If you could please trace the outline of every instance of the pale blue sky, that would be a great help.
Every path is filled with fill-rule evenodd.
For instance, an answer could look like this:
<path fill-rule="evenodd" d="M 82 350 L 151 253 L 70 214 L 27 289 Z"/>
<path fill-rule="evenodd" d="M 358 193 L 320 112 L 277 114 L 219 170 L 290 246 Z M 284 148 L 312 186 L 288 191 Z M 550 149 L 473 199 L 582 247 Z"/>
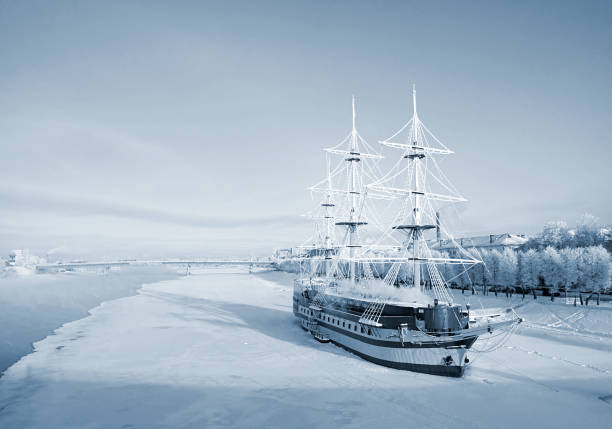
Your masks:
<path fill-rule="evenodd" d="M 305 188 L 325 174 L 321 148 L 332 145 L 350 129 L 350 96 L 357 95 L 359 132 L 372 143 L 395 132 L 410 116 L 410 87 L 417 83 L 420 118 L 456 155 L 444 161 L 445 171 L 471 203 L 462 211 L 462 233 L 532 233 L 552 218 L 572 221 L 587 211 L 608 222 L 612 219 L 611 181 L 612 45 L 612 3 L 607 1 L 357 2 L 33 2 L 0 1 L 0 253 L 16 246 L 101 257 L 266 253 L 279 246 L 302 242 L 311 228 L 300 216 L 314 204 Z"/>

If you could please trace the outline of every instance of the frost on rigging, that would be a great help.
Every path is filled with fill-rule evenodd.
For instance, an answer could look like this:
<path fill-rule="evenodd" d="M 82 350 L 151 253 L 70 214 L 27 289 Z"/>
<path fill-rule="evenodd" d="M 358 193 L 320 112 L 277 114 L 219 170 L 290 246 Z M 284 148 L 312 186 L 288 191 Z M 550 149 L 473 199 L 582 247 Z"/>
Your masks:
<path fill-rule="evenodd" d="M 457 244 L 438 215 L 442 206 L 466 201 L 440 169 L 436 158 L 453 153 L 434 136 L 420 120 L 416 110 L 416 93 L 413 89 L 413 117 L 397 133 L 380 143 L 392 151 L 391 166 L 383 170 L 383 157 L 357 132 L 354 97 L 352 107 L 352 127 L 350 133 L 335 146 L 326 149 L 327 176 L 309 189 L 321 197 L 314 216 L 316 233 L 302 250 L 300 277 L 294 282 L 293 311 L 303 327 L 322 343 L 332 341 L 373 362 L 395 368 L 448 376 L 461 376 L 469 360 L 466 353 L 481 335 L 513 328 L 519 323 L 512 309 L 493 315 L 470 316 L 470 305 L 454 304 L 448 285 L 448 267 L 460 267 L 459 275 L 482 261 Z M 456 251 L 449 255 L 434 250 L 443 238 L 456 245 Z"/>
<path fill-rule="evenodd" d="M 453 303 L 446 281 L 438 266 L 460 265 L 457 276 L 462 274 L 475 264 L 480 263 L 480 258 L 465 250 L 454 239 L 439 216 L 439 211 L 450 204 L 466 201 L 440 168 L 436 158 L 454 153 L 421 122 L 416 110 L 416 91 L 413 90 L 413 117 L 395 133 L 379 143 L 392 150 L 392 165 L 383 172 L 381 165 L 382 155 L 369 145 L 356 129 L 355 101 L 353 97 L 352 130 L 336 146 L 326 149 L 327 176 L 309 190 L 322 195 L 319 209 L 315 215 L 315 233 L 310 245 L 305 247 L 309 262 L 303 266 L 309 276 L 342 279 L 348 279 L 350 283 L 360 283 L 363 290 L 375 279 L 381 279 L 389 286 L 415 287 L 441 301 Z M 435 245 L 443 239 L 454 244 L 457 248 L 452 257 L 435 250 Z"/>

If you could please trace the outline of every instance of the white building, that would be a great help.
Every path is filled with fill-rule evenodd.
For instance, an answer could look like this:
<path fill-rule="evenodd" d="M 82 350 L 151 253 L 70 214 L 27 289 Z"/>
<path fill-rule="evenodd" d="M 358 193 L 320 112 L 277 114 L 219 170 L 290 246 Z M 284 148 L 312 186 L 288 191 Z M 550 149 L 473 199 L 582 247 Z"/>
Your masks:
<path fill-rule="evenodd" d="M 502 252 L 505 248 L 510 248 L 515 249 L 528 241 L 525 235 L 519 235 L 507 233 L 494 235 L 496 234 L 480 236 L 458 238 L 454 241 L 465 249 L 473 248 L 491 250 L 495 249 Z M 435 243 L 432 248 L 439 251 L 446 252 L 451 256 L 457 256 L 453 254 L 457 251 L 456 245 L 452 240 L 446 239 Z"/>

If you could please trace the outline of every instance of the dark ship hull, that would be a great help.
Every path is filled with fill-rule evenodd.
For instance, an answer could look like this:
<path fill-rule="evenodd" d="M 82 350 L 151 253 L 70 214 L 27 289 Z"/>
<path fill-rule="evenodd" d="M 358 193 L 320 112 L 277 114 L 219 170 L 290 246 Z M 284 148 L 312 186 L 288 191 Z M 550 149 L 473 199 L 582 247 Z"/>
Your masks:
<path fill-rule="evenodd" d="M 435 305 L 425 306 L 416 304 L 386 303 L 380 315 L 376 320 L 364 318 L 364 314 L 373 301 L 330 293 L 317 292 L 312 289 L 304 289 L 296 284 L 293 297 L 293 311 L 304 329 L 310 332 L 320 342 L 331 342 L 368 361 L 391 368 L 444 376 L 461 377 L 469 362 L 467 351 L 475 342 L 480 332 L 478 329 L 470 329 L 467 313 L 461 312 L 460 306 Z"/>

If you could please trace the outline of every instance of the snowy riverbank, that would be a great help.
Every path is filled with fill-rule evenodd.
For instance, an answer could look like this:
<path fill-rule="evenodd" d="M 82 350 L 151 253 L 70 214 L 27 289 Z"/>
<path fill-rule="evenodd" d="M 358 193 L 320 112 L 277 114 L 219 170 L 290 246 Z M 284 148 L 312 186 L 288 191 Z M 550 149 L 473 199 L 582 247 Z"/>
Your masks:
<path fill-rule="evenodd" d="M 590 308 L 583 317 L 574 316 L 575 308 L 528 302 L 518 310 L 530 321 L 502 348 L 489 354 L 474 355 L 472 367 L 465 378 L 451 379 L 388 369 L 366 362 L 330 344 L 320 344 L 298 326 L 291 312 L 291 275 L 277 272 L 253 275 L 209 272 L 143 286 L 137 295 L 109 301 L 91 311 L 91 316 L 65 325 L 35 345 L 36 351 L 12 366 L 0 381 L 0 427 L 94 427 L 179 427 L 406 427 L 506 428 L 523 427 L 607 427 L 612 417 L 612 325 L 610 308 Z M 505 298 L 486 297 L 482 301 L 485 306 L 501 306 Z"/>
<path fill-rule="evenodd" d="M 103 274 L 94 272 L 70 272 L 50 274 L 36 274 L 23 269 L 23 273 L 13 273 L 0 278 L 0 354 L 0 373 L 22 357 L 32 351 L 32 343 L 41 340 L 63 324 L 86 316 L 89 310 L 103 302 L 134 294 L 143 284 L 178 277 L 175 271 L 165 267 L 146 266 L 148 267 L 125 267 L 120 270 L 107 272 Z"/>

